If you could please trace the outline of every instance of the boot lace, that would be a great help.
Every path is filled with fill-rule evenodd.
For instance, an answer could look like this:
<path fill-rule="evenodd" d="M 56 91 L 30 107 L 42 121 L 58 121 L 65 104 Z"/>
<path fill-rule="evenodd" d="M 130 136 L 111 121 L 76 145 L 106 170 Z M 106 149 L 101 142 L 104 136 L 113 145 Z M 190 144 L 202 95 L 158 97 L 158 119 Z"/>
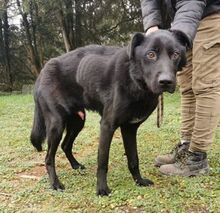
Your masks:
<path fill-rule="evenodd" d="M 187 143 L 178 143 L 173 149 L 170 154 L 174 154 L 175 159 L 178 160 L 179 158 L 183 158 L 182 157 L 185 153 L 186 152 L 188 151 L 189 142 L 185 142 Z"/>
<path fill-rule="evenodd" d="M 180 168 L 182 168 L 186 166 L 187 162 L 187 160 L 189 160 L 190 155 L 191 157 L 191 153 L 187 150 L 184 151 L 179 153 L 178 156 L 176 163 L 179 164 Z"/>

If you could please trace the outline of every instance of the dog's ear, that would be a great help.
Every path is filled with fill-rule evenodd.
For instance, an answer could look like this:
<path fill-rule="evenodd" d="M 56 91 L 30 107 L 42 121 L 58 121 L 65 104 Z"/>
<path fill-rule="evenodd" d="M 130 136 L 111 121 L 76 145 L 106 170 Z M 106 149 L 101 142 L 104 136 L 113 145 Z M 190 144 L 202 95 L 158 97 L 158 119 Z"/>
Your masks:
<path fill-rule="evenodd" d="M 139 46 L 139 45 L 144 41 L 145 37 L 143 33 L 135 33 L 132 38 L 130 44 L 129 43 L 127 51 L 128 53 L 129 59 L 133 59 L 134 57 L 134 51 L 135 47 Z"/>
<path fill-rule="evenodd" d="M 178 65 L 178 71 L 181 71 L 183 67 L 185 67 L 187 63 L 186 51 L 184 50 L 182 50 L 181 53 L 180 57 L 181 55 L 181 59 Z"/>
<path fill-rule="evenodd" d="M 182 47 L 181 55 L 181 59 L 178 66 L 178 71 L 181 71 L 182 69 L 186 64 L 187 63 L 186 52 L 187 49 L 192 46 L 189 39 L 186 34 L 178 30 L 174 30 L 170 29 L 170 31 L 178 42 L 179 42 Z"/>

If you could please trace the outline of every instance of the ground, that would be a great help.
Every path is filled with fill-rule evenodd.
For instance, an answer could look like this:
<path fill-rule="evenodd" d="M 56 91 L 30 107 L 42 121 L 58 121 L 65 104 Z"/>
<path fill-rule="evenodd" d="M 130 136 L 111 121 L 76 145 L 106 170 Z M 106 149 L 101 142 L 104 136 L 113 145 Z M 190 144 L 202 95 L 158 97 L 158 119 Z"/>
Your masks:
<path fill-rule="evenodd" d="M 193 178 L 167 177 L 160 174 L 157 168 L 153 167 L 153 162 L 158 153 L 166 153 L 178 142 L 179 136 L 180 112 L 180 98 L 177 92 L 173 95 L 165 95 L 165 104 L 164 121 L 160 130 L 156 126 L 156 117 L 155 113 L 142 125 L 138 132 L 138 147 L 141 171 L 142 175 L 154 181 L 155 185 L 151 187 L 139 187 L 135 185 L 127 168 L 127 163 L 124 153 L 121 136 L 119 130 L 115 133 L 111 148 L 108 181 L 109 185 L 112 190 L 112 194 L 108 197 L 101 198 L 95 195 L 97 150 L 99 134 L 99 116 L 94 113 L 88 112 L 85 127 L 77 139 L 73 152 L 78 160 L 86 166 L 86 171 L 73 171 L 70 166 L 61 149 L 59 147 L 56 159 L 57 173 L 67 189 L 63 192 L 57 192 L 50 189 L 47 175 L 44 164 L 44 160 L 46 152 L 46 142 L 44 145 L 44 151 L 39 153 L 33 148 L 29 141 L 29 137 L 32 124 L 33 111 L 34 105 L 32 95 L 22 95 L 0 96 L 0 212 L 86 212 L 91 213 L 102 212 L 106 213 L 111 212 L 119 213 L 124 212 L 184 212 L 188 213 L 197 212 L 220 212 L 220 162 L 219 158 L 220 146 L 220 131 L 218 130 L 215 141 L 209 152 L 209 161 L 211 169 L 210 175 Z"/>

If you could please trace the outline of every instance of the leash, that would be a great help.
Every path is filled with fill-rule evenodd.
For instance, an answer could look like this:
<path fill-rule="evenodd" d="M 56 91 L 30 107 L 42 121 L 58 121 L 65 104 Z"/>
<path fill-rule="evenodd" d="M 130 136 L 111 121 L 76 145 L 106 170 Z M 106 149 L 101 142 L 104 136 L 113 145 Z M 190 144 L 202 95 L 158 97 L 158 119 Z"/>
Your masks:
<path fill-rule="evenodd" d="M 158 98 L 157 113 L 157 127 L 160 128 L 163 121 L 163 115 L 164 107 L 163 94 L 161 94 Z"/>

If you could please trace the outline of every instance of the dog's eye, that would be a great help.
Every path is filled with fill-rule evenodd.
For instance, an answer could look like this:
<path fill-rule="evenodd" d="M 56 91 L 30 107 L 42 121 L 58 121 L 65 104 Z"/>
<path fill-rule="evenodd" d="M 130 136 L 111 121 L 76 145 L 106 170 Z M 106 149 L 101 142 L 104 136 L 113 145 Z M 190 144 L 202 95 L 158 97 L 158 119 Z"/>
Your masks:
<path fill-rule="evenodd" d="M 153 51 L 149 51 L 149 53 L 148 51 L 146 55 L 148 59 L 152 60 L 156 60 L 157 58 L 157 56 L 155 52 Z"/>
<path fill-rule="evenodd" d="M 174 52 L 171 57 L 173 60 L 177 60 L 179 58 L 180 54 L 179 52 Z"/>

